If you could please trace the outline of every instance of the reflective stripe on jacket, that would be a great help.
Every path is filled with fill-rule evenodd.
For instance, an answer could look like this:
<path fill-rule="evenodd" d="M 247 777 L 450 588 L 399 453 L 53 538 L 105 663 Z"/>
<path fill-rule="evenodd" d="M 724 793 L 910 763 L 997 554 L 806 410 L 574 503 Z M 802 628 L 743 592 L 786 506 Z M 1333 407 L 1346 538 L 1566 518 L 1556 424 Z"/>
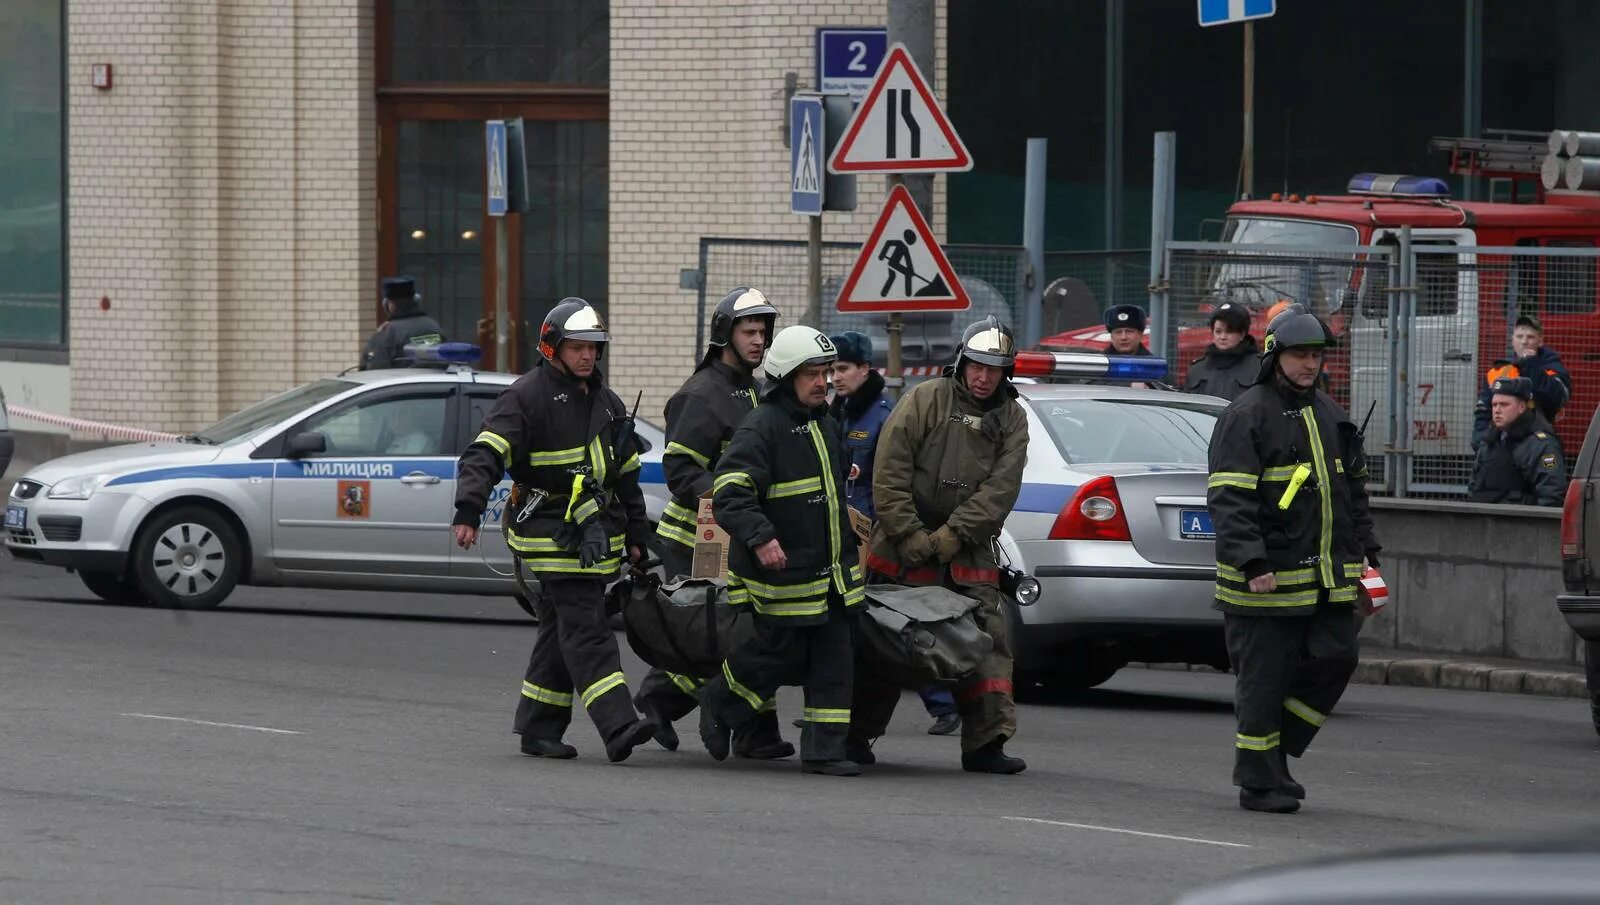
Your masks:
<path fill-rule="evenodd" d="M 663 541 L 692 548 L 695 542 L 696 521 L 700 498 L 712 489 L 714 471 L 736 428 L 758 403 L 756 385 L 749 374 L 715 359 L 695 372 L 665 404 L 666 444 L 662 461 L 666 482 L 672 497 L 663 513 L 655 535 Z"/>

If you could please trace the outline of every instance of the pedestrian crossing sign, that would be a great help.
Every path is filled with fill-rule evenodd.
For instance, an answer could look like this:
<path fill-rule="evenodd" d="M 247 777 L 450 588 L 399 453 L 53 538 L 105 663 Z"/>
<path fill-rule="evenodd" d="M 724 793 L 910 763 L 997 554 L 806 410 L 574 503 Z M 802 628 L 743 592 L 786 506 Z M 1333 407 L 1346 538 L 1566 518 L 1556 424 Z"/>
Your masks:
<path fill-rule="evenodd" d="M 904 185 L 896 185 L 891 191 L 868 239 L 863 245 L 836 301 L 836 309 L 841 312 L 918 312 L 969 309 L 970 300 L 924 217 Z"/>

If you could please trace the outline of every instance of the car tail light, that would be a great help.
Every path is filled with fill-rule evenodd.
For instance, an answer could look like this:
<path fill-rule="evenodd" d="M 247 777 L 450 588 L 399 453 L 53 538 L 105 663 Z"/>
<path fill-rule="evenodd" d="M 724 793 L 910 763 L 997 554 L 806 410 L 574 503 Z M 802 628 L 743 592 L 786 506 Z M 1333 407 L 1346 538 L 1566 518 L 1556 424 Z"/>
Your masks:
<path fill-rule="evenodd" d="M 1049 540 L 1102 540 L 1132 542 L 1131 535 L 1115 481 L 1111 476 L 1102 476 L 1093 479 L 1081 486 L 1073 497 L 1059 514 L 1049 534 Z"/>
<path fill-rule="evenodd" d="M 1584 481 L 1574 480 L 1569 483 L 1565 496 L 1560 528 L 1560 550 L 1562 559 L 1577 559 L 1582 557 L 1581 530 L 1584 490 Z"/>

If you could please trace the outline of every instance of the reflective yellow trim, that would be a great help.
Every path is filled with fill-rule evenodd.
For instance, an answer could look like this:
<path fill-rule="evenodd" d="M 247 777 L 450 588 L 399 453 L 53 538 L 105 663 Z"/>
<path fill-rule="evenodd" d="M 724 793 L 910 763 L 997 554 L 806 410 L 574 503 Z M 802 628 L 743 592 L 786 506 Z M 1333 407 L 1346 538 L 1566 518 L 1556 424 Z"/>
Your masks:
<path fill-rule="evenodd" d="M 818 476 L 794 481 L 782 482 L 771 485 L 765 494 L 768 499 L 777 499 L 819 492 L 822 488 L 822 480 Z"/>
<path fill-rule="evenodd" d="M 529 456 L 529 464 L 535 467 L 560 465 L 581 464 L 584 460 L 585 450 L 581 447 L 576 448 L 548 451 L 532 452 Z"/>
<path fill-rule="evenodd" d="M 743 584 L 757 597 L 781 600 L 794 599 L 826 594 L 829 588 L 829 580 L 825 578 L 812 581 L 804 584 L 788 585 L 777 585 L 769 584 L 741 576 L 731 575 L 731 583 Z"/>
<path fill-rule="evenodd" d="M 751 603 L 752 599 L 749 591 L 741 586 L 737 586 L 730 582 L 728 590 L 730 605 L 739 605 Z"/>
<path fill-rule="evenodd" d="M 729 472 L 715 477 L 713 488 L 714 492 L 719 492 L 725 487 L 734 483 L 740 483 L 754 490 L 755 486 L 749 475 L 743 472 Z"/>
<path fill-rule="evenodd" d="M 842 549 L 840 526 L 840 511 L 838 507 L 838 491 L 834 481 L 834 469 L 818 422 L 814 420 L 807 423 L 817 456 L 826 495 L 827 515 L 830 539 L 828 559 L 835 566 L 832 578 L 837 589 L 842 595 L 847 589 L 845 579 L 837 567 Z"/>
<path fill-rule="evenodd" d="M 606 449 L 598 434 L 589 444 L 589 456 L 597 486 L 606 487 L 607 471 L 607 464 Z"/>
<path fill-rule="evenodd" d="M 805 707 L 802 718 L 808 722 L 821 723 L 848 724 L 851 718 L 851 709 L 841 709 L 819 708 Z"/>
<path fill-rule="evenodd" d="M 642 466 L 642 460 L 638 453 L 634 453 L 619 469 L 619 473 L 626 474 L 641 470 Z"/>
<path fill-rule="evenodd" d="M 1265 469 L 1261 476 L 1262 481 L 1275 482 L 1284 482 L 1289 480 L 1298 466 L 1298 465 L 1275 466 Z"/>
<path fill-rule="evenodd" d="M 569 509 L 569 520 L 581 524 L 596 516 L 600 510 L 599 502 L 591 498 L 573 508 Z"/>
<path fill-rule="evenodd" d="M 1275 732 L 1265 736 L 1251 736 L 1236 732 L 1236 748 L 1254 751 L 1269 751 L 1278 747 L 1280 742 L 1280 733 Z"/>
<path fill-rule="evenodd" d="M 663 511 L 663 519 L 672 519 L 685 527 L 694 528 L 697 524 L 697 513 L 670 499 Z"/>
<path fill-rule="evenodd" d="M 763 699 L 755 694 L 734 678 L 728 663 L 724 661 L 722 665 L 722 671 L 725 679 L 730 689 L 747 703 L 754 710 L 759 711 L 763 704 Z"/>
<path fill-rule="evenodd" d="M 777 710 L 777 702 L 774 696 L 763 702 L 761 706 L 757 710 L 758 713 L 775 713 Z"/>
<path fill-rule="evenodd" d="M 1305 704 L 1302 700 L 1294 697 L 1285 699 L 1285 708 L 1298 717 L 1314 727 L 1322 727 L 1326 720 L 1326 716 Z"/>
<path fill-rule="evenodd" d="M 590 707 L 597 698 L 616 688 L 624 686 L 626 681 L 622 672 L 618 671 L 601 678 L 582 692 L 581 699 L 585 707 Z"/>
<path fill-rule="evenodd" d="M 1358 589 L 1354 586 L 1347 586 L 1329 590 L 1329 603 L 1354 603 L 1358 598 Z"/>
<path fill-rule="evenodd" d="M 1345 466 L 1342 458 L 1334 460 L 1336 471 L 1341 474 L 1345 473 Z"/>
<path fill-rule="evenodd" d="M 676 686 L 687 695 L 695 696 L 704 682 L 689 676 L 668 672 L 667 675 Z"/>
<path fill-rule="evenodd" d="M 662 458 L 671 455 L 682 455 L 687 456 L 703 469 L 710 469 L 710 458 L 676 441 L 668 441 Z"/>
<path fill-rule="evenodd" d="M 1323 588 L 1333 588 L 1337 585 L 1331 551 L 1333 519 L 1331 478 L 1327 465 L 1320 433 L 1312 407 L 1301 408 L 1301 416 L 1307 427 L 1317 476 L 1321 518 L 1319 552 L 1321 558 L 1319 564 Z"/>
<path fill-rule="evenodd" d="M 551 706 L 571 708 L 573 701 L 573 694 L 569 692 L 560 692 L 540 687 L 525 680 L 522 684 L 522 696 Z"/>
<path fill-rule="evenodd" d="M 847 590 L 843 596 L 845 606 L 852 606 L 864 602 L 865 596 L 865 587 L 857 586 Z"/>
<path fill-rule="evenodd" d="M 1320 592 L 1315 590 L 1280 593 L 1276 592 L 1262 593 L 1243 591 L 1225 587 L 1219 584 L 1215 589 L 1215 597 L 1222 602 L 1238 606 L 1263 608 L 1313 606 L 1317 604 Z"/>
<path fill-rule="evenodd" d="M 503 464 L 509 459 L 511 448 L 508 440 L 494 432 L 484 430 L 479 433 L 473 442 L 477 444 L 483 444 L 496 451 Z"/>
<path fill-rule="evenodd" d="M 574 507 L 576 506 L 582 490 L 584 477 L 581 473 L 573 475 L 569 496 L 569 503 L 563 517 L 563 521 L 570 522 L 574 521 Z"/>
<path fill-rule="evenodd" d="M 564 553 L 569 552 L 550 537 L 525 537 L 510 533 L 506 539 L 508 547 L 516 553 Z M 611 552 L 620 553 L 624 545 L 624 535 L 614 535 L 609 538 Z"/>
<path fill-rule="evenodd" d="M 1296 570 L 1282 570 L 1271 573 L 1275 575 L 1280 586 L 1300 584 L 1314 581 L 1316 576 L 1315 570 L 1310 569 L 1300 569 Z M 1248 579 L 1242 571 L 1226 564 L 1218 562 L 1216 566 L 1219 578 L 1238 583 L 1247 583 Z"/>
<path fill-rule="evenodd" d="M 1345 578 L 1357 579 L 1361 578 L 1365 570 L 1365 564 L 1362 562 L 1347 563 L 1343 565 L 1343 574 Z"/>
<path fill-rule="evenodd" d="M 756 611 L 763 615 L 777 617 L 802 617 L 824 615 L 827 611 L 827 601 L 825 596 L 811 601 L 769 602 L 756 598 L 754 604 Z"/>
<path fill-rule="evenodd" d="M 1209 475 L 1207 485 L 1208 489 L 1227 487 L 1232 487 L 1248 491 L 1255 491 L 1258 487 L 1258 477 L 1247 473 L 1229 472 L 1216 472 Z"/>
<path fill-rule="evenodd" d="M 658 524 L 656 536 L 685 546 L 693 547 L 697 541 L 694 535 L 674 525 L 670 524 L 664 517 Z"/>

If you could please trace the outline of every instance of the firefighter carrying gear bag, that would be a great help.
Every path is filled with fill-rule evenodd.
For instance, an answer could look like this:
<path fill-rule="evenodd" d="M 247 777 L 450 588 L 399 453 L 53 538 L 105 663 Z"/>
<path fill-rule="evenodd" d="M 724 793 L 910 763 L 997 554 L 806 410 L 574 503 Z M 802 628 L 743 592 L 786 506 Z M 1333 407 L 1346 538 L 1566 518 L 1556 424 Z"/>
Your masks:
<path fill-rule="evenodd" d="M 726 581 L 687 578 L 663 584 L 657 576 L 632 574 L 613 587 L 613 594 L 619 597 L 628 644 L 642 660 L 669 673 L 691 676 L 716 675 L 728 654 L 756 636 L 749 608 L 730 605 Z"/>
<path fill-rule="evenodd" d="M 993 639 L 977 622 L 982 602 L 941 586 L 910 587 L 894 585 L 869 585 L 866 589 L 866 611 L 858 618 L 855 636 L 857 667 L 906 689 L 918 690 L 933 684 L 952 685 L 974 672 L 993 649 Z"/>

